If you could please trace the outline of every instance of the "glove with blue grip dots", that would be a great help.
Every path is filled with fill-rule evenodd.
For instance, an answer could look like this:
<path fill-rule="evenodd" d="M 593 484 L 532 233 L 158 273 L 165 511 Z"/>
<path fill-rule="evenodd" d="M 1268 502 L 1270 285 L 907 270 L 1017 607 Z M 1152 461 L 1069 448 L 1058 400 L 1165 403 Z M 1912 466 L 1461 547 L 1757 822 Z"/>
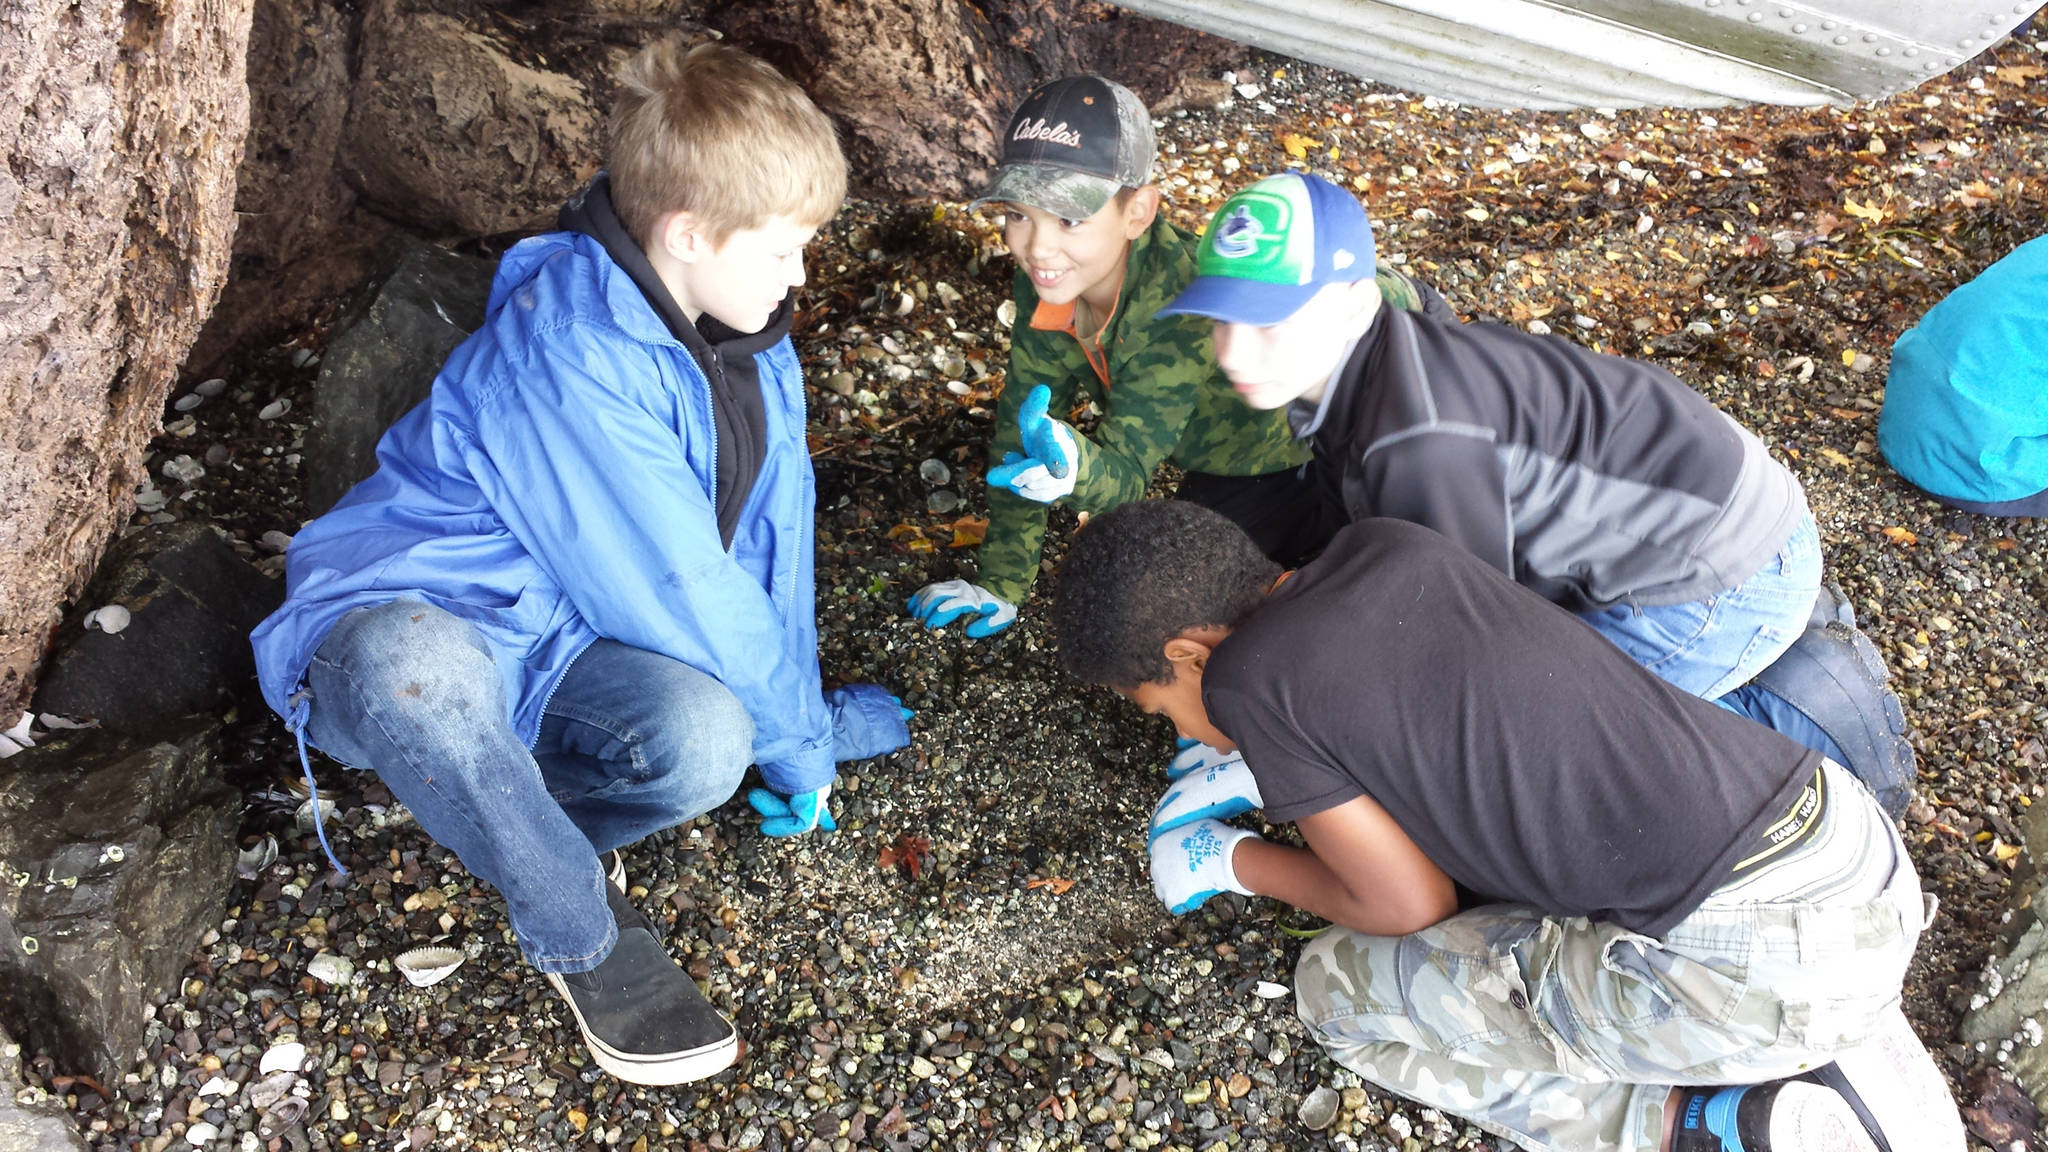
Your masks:
<path fill-rule="evenodd" d="M 1178 751 L 1166 770 L 1169 780 L 1177 780 L 1199 769 L 1205 769 L 1226 759 L 1242 759 L 1236 751 L 1227 752 L 1186 737 L 1178 737 L 1176 745 Z"/>
<path fill-rule="evenodd" d="M 969 618 L 965 631 L 970 638 L 985 638 L 1005 630 L 1015 621 L 1018 609 L 1015 605 L 966 580 L 956 579 L 926 585 L 911 597 L 907 608 L 913 617 L 930 628 L 937 629 L 964 617 Z"/>
<path fill-rule="evenodd" d="M 1018 418 L 1025 454 L 1006 453 L 1001 464 L 988 472 L 987 481 L 993 487 L 1003 487 L 1021 497 L 1042 503 L 1051 503 L 1071 493 L 1078 478 L 1074 466 L 1078 454 L 1075 434 L 1067 424 L 1051 417 L 1047 411 L 1050 399 L 1050 388 L 1040 384 L 1029 393 L 1020 409 Z"/>
<path fill-rule="evenodd" d="M 1227 890 L 1249 896 L 1255 894 L 1239 882 L 1232 864 L 1233 849 L 1244 839 L 1261 839 L 1256 833 L 1232 827 L 1214 819 L 1202 819 L 1152 839 L 1149 850 L 1151 875 L 1155 893 L 1173 915 L 1191 912 L 1211 897 Z"/>
<path fill-rule="evenodd" d="M 762 817 L 762 830 L 765 835 L 778 838 L 798 835 L 816 829 L 835 832 L 838 827 L 829 810 L 828 800 L 831 787 L 829 783 L 815 790 L 786 797 L 764 788 L 752 788 L 747 795 L 748 802 Z"/>
<path fill-rule="evenodd" d="M 1202 767 L 1177 777 L 1153 811 L 1148 839 L 1155 840 L 1165 833 L 1200 820 L 1226 820 L 1264 805 L 1256 779 L 1239 753 L 1233 752 Z"/>

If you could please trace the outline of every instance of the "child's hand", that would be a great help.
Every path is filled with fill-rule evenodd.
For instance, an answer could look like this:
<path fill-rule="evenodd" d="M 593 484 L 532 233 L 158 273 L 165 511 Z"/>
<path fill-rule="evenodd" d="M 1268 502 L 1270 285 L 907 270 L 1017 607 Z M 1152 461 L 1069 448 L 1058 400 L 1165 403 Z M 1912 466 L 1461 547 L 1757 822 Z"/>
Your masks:
<path fill-rule="evenodd" d="M 1215 819 L 1202 819 L 1152 839 L 1149 850 L 1152 881 L 1155 893 L 1174 915 L 1188 913 L 1219 892 L 1230 891 L 1249 896 L 1255 894 L 1238 881 L 1231 859 L 1239 840 L 1260 838 L 1254 833 L 1231 827 Z"/>
<path fill-rule="evenodd" d="M 1019 428 L 1027 455 L 1006 453 L 1002 463 L 987 474 L 991 486 L 1005 488 L 1022 497 L 1043 503 L 1051 503 L 1071 493 L 1077 479 L 1073 465 L 1078 455 L 1075 435 L 1068 425 L 1047 415 L 1050 393 L 1048 386 L 1038 385 L 1027 397 L 1019 411 Z"/>
<path fill-rule="evenodd" d="M 910 598 L 907 609 L 913 617 L 930 628 L 938 629 L 962 617 L 971 617 L 964 632 L 971 638 L 983 638 L 1006 630 L 1014 621 L 1018 612 L 1015 605 L 966 580 L 955 579 L 926 585 Z"/>
<path fill-rule="evenodd" d="M 785 797 L 764 788 L 750 789 L 747 798 L 749 803 L 763 818 L 761 829 L 765 835 L 778 838 L 798 835 L 818 828 L 836 832 L 837 825 L 828 808 L 829 783 L 816 790 Z"/>
<path fill-rule="evenodd" d="M 1256 780 L 1238 752 L 1233 752 L 1199 769 L 1177 777 L 1153 812 L 1148 838 L 1155 841 L 1163 834 L 1200 820 L 1225 820 L 1263 806 L 1263 800 Z"/>
<path fill-rule="evenodd" d="M 1168 779 L 1176 781 L 1199 769 L 1205 769 L 1227 758 L 1240 758 L 1237 752 L 1226 753 L 1216 748 L 1185 737 L 1179 737 L 1176 744 L 1177 753 L 1166 769 Z"/>

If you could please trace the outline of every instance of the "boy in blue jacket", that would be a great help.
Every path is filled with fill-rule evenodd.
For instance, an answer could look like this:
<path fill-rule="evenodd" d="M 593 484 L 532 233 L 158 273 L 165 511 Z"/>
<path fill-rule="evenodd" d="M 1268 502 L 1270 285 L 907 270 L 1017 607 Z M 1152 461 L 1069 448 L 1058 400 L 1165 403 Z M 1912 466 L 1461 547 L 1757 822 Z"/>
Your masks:
<path fill-rule="evenodd" d="M 797 87 L 763 63 L 725 46 L 658 43 L 641 52 L 622 73 L 608 170 L 562 211 L 559 231 L 524 240 L 502 258 L 481 328 L 451 355 L 428 397 L 382 438 L 377 472 L 296 536 L 289 554 L 287 603 L 252 635 L 264 696 L 296 733 L 344 763 L 373 769 L 430 834 L 503 894 L 521 950 L 566 999 L 599 1066 L 632 1083 L 678 1084 L 718 1073 L 738 1055 L 735 1032 L 663 949 L 650 923 L 626 901 L 618 848 L 722 805 L 754 763 L 768 786 L 749 795 L 771 836 L 833 827 L 827 804 L 836 761 L 881 754 L 907 744 L 906 712 L 874 685 L 822 692 L 813 601 L 813 499 L 800 368 L 787 334 L 805 245 L 843 200 L 846 169 L 831 125 Z"/>

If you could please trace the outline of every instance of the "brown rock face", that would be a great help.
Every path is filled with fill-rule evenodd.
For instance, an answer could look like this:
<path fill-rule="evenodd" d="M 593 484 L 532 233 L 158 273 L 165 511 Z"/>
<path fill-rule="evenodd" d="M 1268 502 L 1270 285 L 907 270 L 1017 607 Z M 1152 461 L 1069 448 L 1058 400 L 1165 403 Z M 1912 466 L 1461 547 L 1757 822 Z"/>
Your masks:
<path fill-rule="evenodd" d="M 251 0 L 169 0 L 124 4 L 106 0 L 0 0 L 0 149 L 12 162 L 0 171 L 0 411 L 6 414 L 0 469 L 0 714 L 20 707 L 63 604 L 83 586 L 107 541 L 130 510 L 147 442 L 158 431 L 161 407 L 180 362 L 221 289 L 235 229 L 232 200 L 248 115 L 244 69 Z"/>
<path fill-rule="evenodd" d="M 552 222 L 557 207 L 599 167 L 604 140 L 603 116 L 581 84 L 566 76 L 529 67 L 515 60 L 497 40 L 437 12 L 409 12 L 395 0 L 378 0 L 364 16 L 360 67 L 344 133 L 341 162 L 351 182 L 381 212 L 432 231 L 474 236 L 543 229 Z"/>
<path fill-rule="evenodd" d="M 1210 70 L 1245 53 L 1242 45 L 1089 0 L 985 0 L 971 5 L 945 0 L 746 0 L 714 7 L 705 17 L 736 44 L 769 60 L 798 82 L 842 126 L 844 146 L 858 183 L 879 194 L 959 197 L 977 192 L 997 156 L 996 138 L 1022 96 L 1042 81 L 1077 72 L 1095 72 L 1118 79 L 1151 103 L 1167 94 L 1182 73 Z"/>

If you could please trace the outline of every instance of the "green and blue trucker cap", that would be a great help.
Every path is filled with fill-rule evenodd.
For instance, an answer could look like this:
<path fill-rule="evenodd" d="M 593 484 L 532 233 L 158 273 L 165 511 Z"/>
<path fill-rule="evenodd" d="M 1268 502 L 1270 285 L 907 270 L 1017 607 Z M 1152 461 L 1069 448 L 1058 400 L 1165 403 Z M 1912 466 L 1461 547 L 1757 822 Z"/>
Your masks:
<path fill-rule="evenodd" d="M 1355 196 L 1319 177 L 1290 171 L 1259 180 L 1228 198 L 1214 215 L 1199 247 L 1195 277 L 1188 287 L 1157 314 L 1200 314 L 1220 321 L 1265 327 L 1287 320 L 1325 285 L 1371 279 L 1375 273 L 1375 246 L 1367 214 Z"/>

